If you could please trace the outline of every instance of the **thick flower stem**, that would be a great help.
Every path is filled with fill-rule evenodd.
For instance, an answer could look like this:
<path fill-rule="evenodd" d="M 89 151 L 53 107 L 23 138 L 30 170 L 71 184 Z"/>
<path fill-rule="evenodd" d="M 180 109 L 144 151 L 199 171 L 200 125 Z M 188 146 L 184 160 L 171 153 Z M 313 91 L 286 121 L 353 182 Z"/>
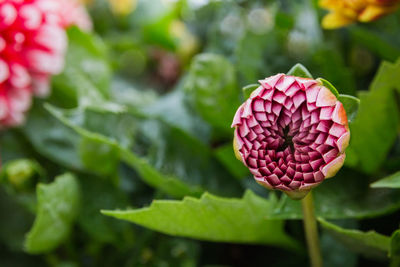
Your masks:
<path fill-rule="evenodd" d="M 307 242 L 309 255 L 312 267 L 323 267 L 321 251 L 320 249 L 318 233 L 317 224 L 316 218 L 314 212 L 314 206 L 313 202 L 312 193 L 310 192 L 306 197 L 302 199 L 303 217 L 304 228 Z"/>

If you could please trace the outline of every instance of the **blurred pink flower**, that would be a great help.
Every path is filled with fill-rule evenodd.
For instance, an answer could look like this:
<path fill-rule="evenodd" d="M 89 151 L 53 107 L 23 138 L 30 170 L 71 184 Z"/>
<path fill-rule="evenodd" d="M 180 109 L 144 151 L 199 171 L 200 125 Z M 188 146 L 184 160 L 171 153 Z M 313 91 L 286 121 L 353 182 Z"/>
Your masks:
<path fill-rule="evenodd" d="M 348 146 L 350 135 L 346 113 L 343 106 L 329 90 L 316 80 L 302 78 L 279 74 L 260 81 L 261 84 L 239 108 L 234 118 L 232 127 L 235 127 L 234 140 L 235 154 L 249 169 L 258 183 L 270 189 L 277 189 L 283 191 L 293 198 L 300 198 L 306 195 L 309 190 L 319 184 L 326 178 L 333 177 L 343 164 L 345 157 L 344 149 Z"/>
<path fill-rule="evenodd" d="M 92 22 L 90 18 L 85 9 L 84 5 L 82 5 L 81 1 L 75 0 L 52 0 L 60 3 L 58 4 L 61 20 L 61 24 L 63 27 L 67 27 L 71 25 L 75 25 L 85 31 L 90 31 L 92 28 Z"/>
<path fill-rule="evenodd" d="M 89 31 L 91 26 L 89 18 L 84 9 L 74 1 L 68 0 L 1 0 L 0 5 L 0 128 L 19 125 L 24 121 L 24 114 L 31 105 L 32 95 L 44 96 L 49 93 L 49 84 L 50 76 L 61 72 L 64 65 L 64 58 L 67 46 L 67 38 L 64 28 L 74 23 Z"/>

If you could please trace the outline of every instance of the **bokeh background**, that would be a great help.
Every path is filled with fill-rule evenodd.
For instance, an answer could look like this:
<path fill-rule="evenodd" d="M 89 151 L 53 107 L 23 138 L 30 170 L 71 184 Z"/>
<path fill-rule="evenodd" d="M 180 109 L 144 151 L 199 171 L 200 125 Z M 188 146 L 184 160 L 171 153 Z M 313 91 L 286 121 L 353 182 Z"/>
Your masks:
<path fill-rule="evenodd" d="M 0 137 L 2 166 L 0 192 L 0 266 L 250 266 L 309 266 L 301 220 L 288 220 L 283 229 L 301 245 L 296 249 L 283 248 L 278 245 L 236 244 L 232 242 L 212 242 L 168 235 L 102 215 L 99 210 L 137 208 L 149 205 L 153 199 L 181 199 L 186 196 L 198 197 L 206 191 L 219 196 L 240 198 L 248 189 L 267 199 L 272 195 L 256 184 L 250 174 L 234 159 L 231 144 L 233 131 L 230 126 L 235 111 L 243 99 L 241 88 L 277 73 L 285 73 L 299 61 L 316 77 L 322 77 L 334 84 L 341 94 L 366 95 L 382 61 L 395 62 L 400 55 L 400 19 L 398 11 L 371 23 L 357 23 L 337 30 L 324 30 L 320 23 L 327 11 L 320 8 L 316 0 L 285 1 L 259 0 L 93 0 L 84 2 L 93 22 L 93 32 L 85 32 L 74 26 L 67 29 L 69 43 L 64 71 L 51 79 L 51 93 L 48 97 L 35 99 L 23 125 L 2 131 Z M 395 93 L 369 100 L 372 115 L 366 113 L 367 121 L 356 132 L 362 137 L 362 129 L 378 129 L 380 124 L 368 123 L 377 121 L 390 126 L 391 133 L 374 139 L 363 139 L 355 145 L 338 177 L 322 185 L 316 200 L 319 210 L 342 227 L 367 231 L 373 229 L 382 235 L 390 235 L 399 225 L 400 194 L 396 191 L 371 191 L 368 183 L 399 170 L 400 161 L 399 118 Z M 37 183 L 49 184 L 65 172 L 72 173 L 79 189 L 79 197 L 63 198 L 57 205 L 78 201 L 61 242 L 51 249 L 27 250 L 26 236 L 38 213 L 38 203 L 52 203 L 53 195 L 41 201 L 36 191 Z M 386 266 L 389 262 L 384 252 L 370 256 L 367 249 L 353 251 L 325 230 L 321 230 L 321 244 L 326 266 Z M 299 207 L 288 204 L 287 215 L 299 219 Z M 62 195 L 75 185 L 66 184 L 57 194 Z M 400 72 L 393 72 L 392 79 L 400 79 Z"/>

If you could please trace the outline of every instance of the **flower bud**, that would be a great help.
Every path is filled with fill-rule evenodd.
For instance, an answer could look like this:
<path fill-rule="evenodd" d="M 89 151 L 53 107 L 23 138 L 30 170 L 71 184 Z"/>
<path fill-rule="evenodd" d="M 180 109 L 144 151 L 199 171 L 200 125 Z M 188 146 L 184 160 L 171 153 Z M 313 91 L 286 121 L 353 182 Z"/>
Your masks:
<path fill-rule="evenodd" d="M 261 86 L 254 90 L 249 98 L 238 108 L 232 124 L 235 129 L 234 134 L 234 146 L 235 154 L 249 169 L 258 183 L 267 188 L 282 190 L 293 198 L 303 198 L 310 189 L 318 185 L 326 178 L 333 177 L 343 165 L 345 158 L 345 150 L 349 143 L 350 135 L 346 113 L 342 104 L 329 89 L 316 80 L 291 76 L 283 74 L 278 74 L 260 81 Z"/>
<path fill-rule="evenodd" d="M 34 161 L 26 159 L 17 159 L 19 160 L 14 160 L 7 163 L 1 168 L 0 175 L 0 182 L 6 182 L 10 184 L 13 188 L 19 191 L 28 190 L 33 187 L 36 181 L 35 177 L 43 175 L 43 171 L 40 165 Z"/>

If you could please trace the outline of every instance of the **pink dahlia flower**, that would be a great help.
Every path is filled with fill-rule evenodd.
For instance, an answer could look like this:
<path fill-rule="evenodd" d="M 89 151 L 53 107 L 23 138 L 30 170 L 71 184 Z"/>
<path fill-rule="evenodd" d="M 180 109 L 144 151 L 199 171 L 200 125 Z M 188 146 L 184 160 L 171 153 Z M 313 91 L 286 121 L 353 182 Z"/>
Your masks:
<path fill-rule="evenodd" d="M 235 127 L 234 140 L 235 154 L 249 169 L 258 183 L 269 189 L 277 189 L 283 191 L 293 198 L 303 198 L 310 189 L 318 185 L 326 178 L 333 177 L 345 162 L 345 149 L 349 144 L 350 135 L 346 113 L 343 106 L 331 92 L 331 91 L 316 80 L 296 77 L 283 74 L 278 74 L 260 81 L 261 84 L 239 108 L 234 118 L 232 127 Z"/>
<path fill-rule="evenodd" d="M 24 117 L 24 113 L 30 106 L 33 94 L 42 96 L 48 94 L 50 76 L 61 72 L 64 64 L 64 58 L 67 45 L 67 40 L 64 28 L 72 24 L 78 23 L 88 29 L 90 24 L 87 14 L 76 6 L 76 2 L 65 0 L 0 0 L 0 128 L 22 124 Z M 82 11 L 74 12 L 77 8 Z M 78 20 L 78 13 L 82 15 Z"/>

